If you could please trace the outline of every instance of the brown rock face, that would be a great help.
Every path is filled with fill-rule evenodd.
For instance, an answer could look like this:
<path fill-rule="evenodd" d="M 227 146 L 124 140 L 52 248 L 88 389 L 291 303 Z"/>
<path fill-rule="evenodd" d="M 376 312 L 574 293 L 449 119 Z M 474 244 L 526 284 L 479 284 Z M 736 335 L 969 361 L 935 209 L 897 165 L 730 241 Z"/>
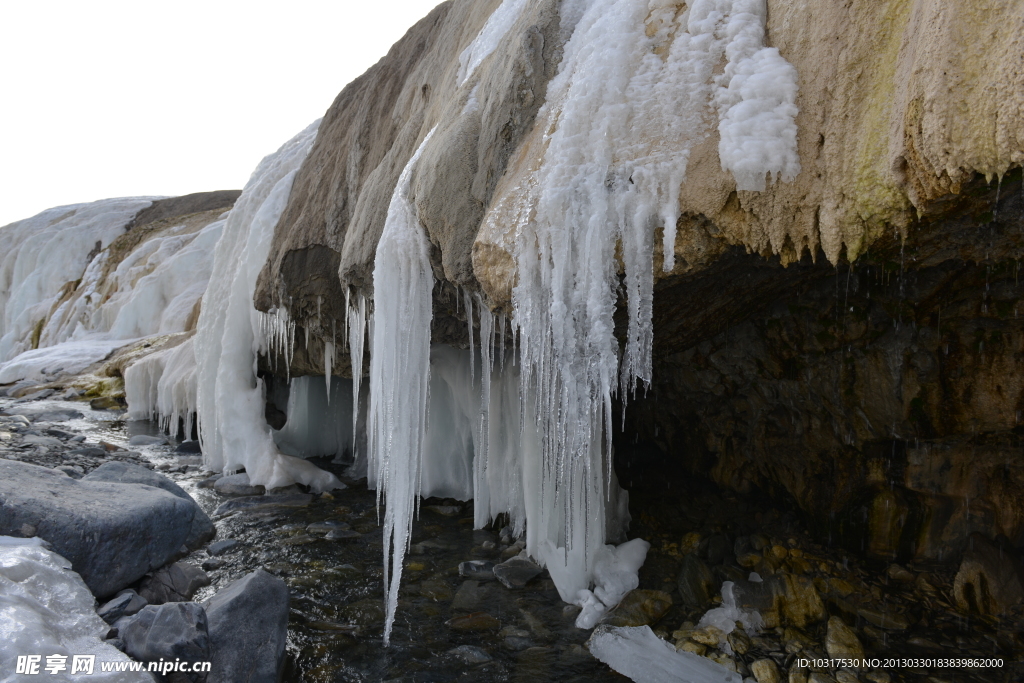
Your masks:
<path fill-rule="evenodd" d="M 989 615 L 1001 615 L 1024 601 L 1024 566 L 1017 554 L 1010 549 L 994 544 L 978 534 L 973 534 L 969 540 L 965 556 L 954 582 L 954 596 L 959 607 L 964 611 Z"/>

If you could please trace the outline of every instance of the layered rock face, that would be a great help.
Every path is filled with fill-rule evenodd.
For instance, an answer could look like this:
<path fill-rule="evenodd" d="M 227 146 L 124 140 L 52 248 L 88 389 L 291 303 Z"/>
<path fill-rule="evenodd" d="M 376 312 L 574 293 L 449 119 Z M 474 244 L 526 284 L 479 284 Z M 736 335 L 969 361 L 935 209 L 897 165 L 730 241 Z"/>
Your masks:
<path fill-rule="evenodd" d="M 828 532 L 876 557 L 942 558 L 957 553 L 972 530 L 1024 543 L 1023 495 L 1018 439 L 1022 329 L 1017 322 L 1017 261 L 1021 252 L 1020 164 L 1024 158 L 1024 76 L 1015 60 L 1024 34 L 1024 8 L 1014 3 L 875 2 L 849 5 L 809 0 L 768 3 L 765 39 L 798 73 L 796 149 L 801 171 L 789 182 L 770 182 L 764 191 L 740 190 L 720 155 L 721 137 L 711 121 L 690 152 L 680 192 L 673 267 L 665 273 L 660 244 L 655 247 L 653 387 L 630 405 L 619 459 L 639 453 L 629 442 L 739 491 L 761 490 L 797 505 Z M 398 176 L 430 130 L 434 131 L 412 176 L 412 197 L 429 241 L 435 279 L 433 341 L 466 346 L 465 315 L 455 305 L 460 287 L 483 295 L 491 309 L 510 312 L 518 228 L 510 210 L 535 179 L 551 135 L 550 120 L 537 117 L 546 102 L 574 22 L 573 3 L 529 2 L 510 15 L 508 30 L 473 70 L 465 51 L 502 3 L 451 0 L 416 25 L 377 65 L 342 91 L 324 118 L 316 142 L 298 174 L 256 289 L 258 310 L 285 310 L 299 326 L 290 374 L 323 374 L 324 343 L 337 339 L 349 295 L 371 294 L 373 258 Z M 685 4 L 656 3 L 646 23 L 654 54 L 663 60 L 677 36 L 664 33 L 664 17 L 693 10 Z M 332 372 L 351 375 L 345 359 Z"/>

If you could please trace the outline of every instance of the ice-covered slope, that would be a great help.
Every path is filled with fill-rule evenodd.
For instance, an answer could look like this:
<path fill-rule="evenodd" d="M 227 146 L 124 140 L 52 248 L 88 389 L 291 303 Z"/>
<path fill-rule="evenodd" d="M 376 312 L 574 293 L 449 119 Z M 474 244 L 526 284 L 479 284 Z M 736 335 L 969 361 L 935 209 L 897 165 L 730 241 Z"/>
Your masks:
<path fill-rule="evenodd" d="M 51 210 L 0 229 L 0 235 L 13 246 L 0 267 L 0 308 L 3 312 L 0 345 L 0 383 L 77 373 L 124 344 L 143 338 L 181 333 L 194 328 L 198 305 L 212 268 L 212 251 L 224 222 L 217 219 L 232 203 L 235 193 L 204 193 L 173 199 L 113 199 Z"/>

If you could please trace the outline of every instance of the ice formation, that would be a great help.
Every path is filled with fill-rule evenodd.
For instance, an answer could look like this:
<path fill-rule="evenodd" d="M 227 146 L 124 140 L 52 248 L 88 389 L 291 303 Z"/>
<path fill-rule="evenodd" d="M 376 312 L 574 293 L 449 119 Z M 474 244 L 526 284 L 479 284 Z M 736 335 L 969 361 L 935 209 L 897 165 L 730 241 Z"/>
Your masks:
<path fill-rule="evenodd" d="M 353 448 L 353 427 L 350 417 L 352 413 L 352 393 L 350 380 L 330 376 L 330 394 L 321 377 L 304 376 L 291 378 L 288 401 L 285 412 L 289 418 L 282 429 L 273 433 L 274 440 L 281 452 L 305 458 L 323 456 L 341 455 Z"/>
<path fill-rule="evenodd" d="M 385 537 L 389 551 L 387 639 L 393 621 L 403 557 L 418 496 L 437 492 L 468 497 L 471 482 L 478 526 L 499 512 L 510 511 L 518 532 L 526 531 L 528 553 L 545 563 L 564 600 L 584 605 L 579 624 L 589 628 L 634 585 L 647 550 L 643 540 L 616 549 L 605 541 L 619 533 L 625 517 L 624 500 L 613 477 L 610 433 L 613 393 L 626 397 L 651 379 L 654 229 L 664 226 L 665 270 L 672 270 L 679 194 L 691 148 L 709 135 L 717 112 L 722 167 L 735 175 L 739 189 L 763 189 L 768 174 L 788 181 L 797 173 L 795 113 L 796 73 L 774 49 L 764 47 L 765 0 L 697 0 L 683 13 L 672 0 L 579 0 L 562 4 L 563 27 L 572 32 L 536 123 L 545 147 L 523 183 L 495 201 L 484 220 L 515 227 L 516 284 L 513 290 L 512 323 L 520 341 L 516 369 L 492 374 L 494 317 L 484 304 L 465 294 L 464 305 L 470 324 L 470 360 L 459 365 L 446 350 L 430 349 L 432 275 L 427 242 L 409 187 L 428 135 L 405 167 L 395 190 L 375 260 L 372 326 L 369 479 L 386 498 Z M 505 0 L 460 58 L 459 86 L 466 88 L 475 68 L 494 50 L 522 10 L 523 2 Z M 622 351 L 613 332 L 621 266 L 629 327 Z M 479 310 L 482 363 L 476 388 L 472 309 Z M 361 336 L 366 312 L 349 310 Z M 433 438 L 444 439 L 448 453 L 438 458 Z M 472 416 L 475 392 L 480 396 L 478 419 Z M 714 75 L 724 58 L 726 71 Z"/>
<path fill-rule="evenodd" d="M 705 613 L 698 623 L 698 627 L 715 626 L 721 633 L 721 648 L 730 655 L 732 651 L 725 637 L 735 629 L 738 623 L 742 624 L 745 630 L 751 635 L 755 634 L 763 628 L 764 624 L 762 617 L 756 610 L 745 609 L 737 606 L 735 596 L 735 584 L 729 580 L 722 584 L 722 605 Z"/>
<path fill-rule="evenodd" d="M 42 328 L 68 284 L 82 278 L 96 254 L 123 232 L 126 225 L 139 211 L 149 206 L 154 198 L 121 198 L 53 208 L 0 229 L 5 250 L 0 267 L 0 363 L 11 360 L 19 354 L 38 346 Z"/>
<path fill-rule="evenodd" d="M 669 643 L 657 637 L 649 626 L 635 627 L 599 627 L 588 641 L 588 648 L 595 657 L 616 671 L 639 683 L 742 683 L 742 676 L 707 658 L 685 651 L 678 651 Z"/>
<path fill-rule="evenodd" d="M 271 488 L 299 482 L 320 491 L 343 486 L 334 476 L 299 458 L 282 454 L 275 445 L 271 431 L 264 418 L 264 387 L 256 375 L 256 354 L 267 351 L 267 342 L 261 334 L 261 316 L 252 303 L 256 280 L 268 254 L 275 226 L 286 204 L 294 176 L 312 144 L 319 125 L 319 119 L 260 162 L 229 215 L 213 255 L 213 273 L 205 295 L 193 347 L 196 369 L 196 404 L 205 464 L 215 471 L 230 471 L 245 468 L 251 482 Z"/>
<path fill-rule="evenodd" d="M 53 675 L 44 670 L 47 655 L 64 655 L 67 668 L 56 680 L 79 682 L 96 681 L 107 683 L 135 683 L 153 680 L 149 673 L 101 672 L 101 662 L 131 662 L 127 656 L 102 640 L 111 628 L 95 613 L 95 599 L 79 575 L 71 570 L 71 562 L 47 549 L 39 538 L 24 539 L 0 536 L 0 632 L 4 636 L 0 641 L 0 669 L 4 682 L 24 679 L 15 673 L 18 655 L 41 654 L 40 677 L 54 679 Z M 95 661 L 91 675 L 80 671 L 72 675 L 73 655 L 95 655 Z"/>

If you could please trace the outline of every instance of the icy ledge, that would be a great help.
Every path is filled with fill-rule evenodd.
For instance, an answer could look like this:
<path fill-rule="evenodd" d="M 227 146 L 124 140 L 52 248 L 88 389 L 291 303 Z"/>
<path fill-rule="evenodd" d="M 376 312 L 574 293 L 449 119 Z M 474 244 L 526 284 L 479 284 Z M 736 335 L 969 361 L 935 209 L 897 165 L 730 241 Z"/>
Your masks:
<path fill-rule="evenodd" d="M 94 597 L 79 575 L 71 570 L 71 563 L 60 555 L 46 549 L 39 538 L 24 539 L 0 536 L 0 632 L 4 636 L 0 641 L 0 672 L 4 672 L 3 683 L 22 680 L 22 676 L 15 673 L 18 655 L 41 654 L 40 673 L 45 679 L 77 682 L 132 683 L 153 680 L 149 673 L 101 672 L 101 662 L 130 662 L 129 657 L 101 640 L 110 628 L 96 613 Z M 95 655 L 95 662 L 92 674 L 71 674 L 73 655 Z M 44 670 L 48 655 L 62 655 L 66 657 L 67 669 L 56 679 Z"/>

